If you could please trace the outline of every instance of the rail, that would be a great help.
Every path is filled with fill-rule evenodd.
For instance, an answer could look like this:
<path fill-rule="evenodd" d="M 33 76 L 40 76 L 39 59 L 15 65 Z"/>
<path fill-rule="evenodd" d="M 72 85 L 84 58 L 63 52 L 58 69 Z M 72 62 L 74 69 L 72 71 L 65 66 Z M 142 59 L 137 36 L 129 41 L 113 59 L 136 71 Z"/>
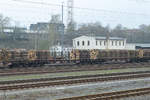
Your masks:
<path fill-rule="evenodd" d="M 112 100 L 116 99 L 114 100 L 128 97 L 135 96 L 139 96 L 143 95 L 150 94 L 150 88 L 139 88 L 141 89 L 137 89 L 122 91 L 115 92 L 105 93 L 93 95 L 90 95 L 77 97 L 73 97 L 69 98 L 59 99 L 60 100 Z"/>
<path fill-rule="evenodd" d="M 143 78 L 150 77 L 150 74 L 148 73 L 143 73 L 145 74 L 129 75 L 117 76 L 113 77 L 115 76 L 103 77 L 98 78 L 100 77 L 93 78 L 95 77 L 91 78 L 80 79 L 72 80 L 67 80 L 57 81 L 47 82 L 33 83 L 21 84 L 15 85 L 17 84 L 13 85 L 4 85 L 0 86 L 0 90 L 13 90 L 24 89 L 33 88 L 46 87 L 53 86 L 68 85 L 78 84 L 87 83 L 92 83 L 101 82 L 108 81 L 121 80 L 134 79 L 139 78 Z"/>

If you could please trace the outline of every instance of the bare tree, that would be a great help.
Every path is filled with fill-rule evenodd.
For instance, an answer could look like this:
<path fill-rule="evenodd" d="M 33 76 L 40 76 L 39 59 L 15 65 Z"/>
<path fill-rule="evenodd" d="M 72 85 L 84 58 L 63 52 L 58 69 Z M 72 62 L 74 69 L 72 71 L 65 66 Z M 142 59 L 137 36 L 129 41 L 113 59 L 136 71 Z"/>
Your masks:
<path fill-rule="evenodd" d="M 4 33 L 3 32 L 4 27 L 8 26 L 10 21 L 10 18 L 6 17 L 4 17 L 1 13 L 0 16 L 0 33 Z"/>
<path fill-rule="evenodd" d="M 52 15 L 50 22 L 49 29 L 49 34 L 50 44 L 51 46 L 57 44 L 60 39 L 60 35 L 58 31 L 58 25 L 62 24 L 61 23 L 60 16 L 58 15 Z"/>

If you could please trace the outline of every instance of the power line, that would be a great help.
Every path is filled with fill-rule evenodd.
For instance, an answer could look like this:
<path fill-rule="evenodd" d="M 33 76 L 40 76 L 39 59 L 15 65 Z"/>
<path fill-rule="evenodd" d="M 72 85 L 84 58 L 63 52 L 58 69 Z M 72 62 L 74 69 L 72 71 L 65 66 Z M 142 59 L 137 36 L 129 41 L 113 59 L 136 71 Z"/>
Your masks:
<path fill-rule="evenodd" d="M 150 15 L 143 13 L 130 12 L 118 11 L 111 10 L 99 9 L 85 8 L 78 7 L 74 7 L 72 8 L 83 10 L 93 11 L 102 12 L 116 13 L 123 14 L 135 15 L 148 16 Z M 37 4 L 50 6 L 54 6 L 57 7 L 55 6 L 60 7 L 62 6 L 60 4 L 56 4 L 41 2 L 37 2 L 25 0 L 12 0 L 14 1 L 28 3 L 33 4 Z M 65 4 L 64 7 L 67 7 Z"/>
<path fill-rule="evenodd" d="M 67 9 L 68 7 L 67 12 L 67 16 L 68 14 L 67 19 L 67 28 L 69 24 L 73 22 L 74 18 L 74 0 L 68 0 L 67 7 L 68 5 Z"/>
<path fill-rule="evenodd" d="M 110 23 L 113 25 L 112 23 L 119 24 L 124 24 L 122 23 L 126 24 L 126 22 L 130 22 L 129 24 L 131 27 L 131 23 L 134 27 L 134 23 L 139 23 L 140 26 L 140 20 L 138 20 L 133 16 L 131 15 L 135 15 L 135 14 L 135 13 L 133 13 L 132 14 L 128 12 L 124 13 L 125 12 L 113 11 L 112 12 L 110 11 L 98 9 L 93 9 L 95 10 L 88 8 L 73 7 L 76 9 L 76 12 L 74 16 L 77 19 L 81 19 L 76 22 L 82 23 L 86 23 L 86 22 L 90 23 L 94 22 L 92 23 L 99 21 L 97 22 L 101 21 L 100 22 L 105 24 L 108 23 L 106 24 Z M 44 7 L 46 7 L 49 6 L 47 7 L 54 6 L 56 9 L 56 7 L 60 8 L 62 5 L 57 4 L 53 4 L 42 2 L 37 2 L 26 0 L 12 0 L 14 1 L 25 2 L 21 4 L 23 4 L 26 3 L 38 5 L 47 5 Z M 27 19 L 26 23 L 30 23 L 40 21 L 44 21 L 48 19 L 47 17 L 43 18 L 44 17 L 34 15 L 31 21 L 31 18 Z M 50 16 L 51 15 L 49 11 L 47 11 L 44 9 L 45 10 L 44 12 L 42 11 L 41 13 L 46 14 Z M 39 9 L 34 9 L 33 12 L 31 8 L 31 12 L 30 11 L 28 12 L 32 13 L 30 12 L 34 13 L 38 13 L 40 14 L 40 12 L 35 11 Z M 139 13 L 136 13 L 137 14 L 136 15 L 141 15 L 141 17 L 144 15 L 144 17 L 149 17 L 143 14 L 143 15 Z M 125 14 L 129 15 L 129 18 L 125 17 L 127 16 L 122 16 L 123 15 L 121 14 Z M 16 9 L 18 10 L 14 10 L 15 11 L 22 10 L 20 9 Z M 64 9 L 67 9 L 67 6 L 63 6 L 66 8 Z M 29 8 L 28 9 L 24 9 L 24 10 L 30 10 Z M 41 6 L 37 6 L 40 7 L 41 10 Z M 56 12 L 56 11 L 57 10 L 53 11 Z M 34 8 L 33 5 L 32 7 Z M 123 17 L 122 19 L 121 16 Z M 32 20 L 34 19 L 35 21 Z M 11 11 L 13 12 L 13 10 Z M 64 10 L 66 11 L 68 10 Z M 83 11 L 84 9 L 84 13 Z M 28 13 L 27 11 L 26 13 Z M 119 17 L 118 15 L 119 13 Z M 148 18 L 144 18 L 146 19 Z M 111 15 L 112 14 L 114 15 Z M 24 19 L 23 20 L 24 22 Z M 126 20 L 127 19 L 129 20 Z"/>
<path fill-rule="evenodd" d="M 133 1 L 139 3 L 150 3 L 150 0 L 127 0 L 129 1 Z"/>
<path fill-rule="evenodd" d="M 137 1 L 146 2 L 150 2 L 150 0 L 127 0 L 130 1 Z"/>
<path fill-rule="evenodd" d="M 86 13 L 78 12 L 77 14 L 76 12 L 74 16 L 77 20 L 77 18 L 84 19 L 81 21 L 86 20 L 83 22 L 87 21 L 87 22 L 91 20 L 99 21 L 103 20 L 104 21 L 108 21 L 115 22 L 120 21 L 124 19 L 128 19 L 127 22 L 131 22 L 134 23 L 138 21 L 141 21 L 139 20 L 135 21 L 136 19 L 135 17 L 131 17 L 127 18 L 126 16 L 122 16 L 122 18 L 120 14 L 120 18 L 118 15 L 114 14 L 115 15 L 106 14 L 102 12 L 102 14 L 98 14 L 93 12 L 91 13 Z M 39 13 L 39 11 L 36 10 L 38 9 L 34 10 L 30 10 L 30 12 L 28 8 L 28 10 L 26 9 L 23 10 L 23 12 L 21 9 L 16 9 L 12 8 L 14 9 L 10 9 L 12 14 L 14 12 L 18 13 L 18 11 L 22 11 L 21 14 L 22 13 L 31 13 L 33 14 L 34 12 L 34 15 L 32 15 L 32 19 L 36 20 L 35 19 L 39 20 L 38 19 L 42 21 L 43 20 L 49 19 L 47 18 L 51 16 L 49 15 L 53 15 L 49 12 L 47 11 L 46 10 Z M 46 14 L 49 16 L 42 18 L 44 17 L 39 16 L 39 15 L 40 14 L 44 15 Z M 31 16 L 30 14 L 29 19 Z M 56 9 L 55 12 L 57 11 Z M 19 16 L 21 15 L 16 15 Z M 36 15 L 37 13 L 38 15 Z"/>

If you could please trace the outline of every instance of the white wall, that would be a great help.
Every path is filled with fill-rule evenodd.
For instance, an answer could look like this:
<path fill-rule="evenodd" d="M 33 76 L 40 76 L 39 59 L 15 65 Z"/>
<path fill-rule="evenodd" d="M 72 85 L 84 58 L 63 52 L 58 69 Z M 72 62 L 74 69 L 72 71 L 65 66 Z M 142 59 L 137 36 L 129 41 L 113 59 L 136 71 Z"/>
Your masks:
<path fill-rule="evenodd" d="M 135 49 L 135 44 L 127 44 L 125 48 L 127 50 L 135 50 L 136 48 Z"/>
<path fill-rule="evenodd" d="M 91 49 L 95 48 L 96 43 L 94 42 L 95 40 L 95 38 L 91 37 L 81 36 L 81 37 L 73 39 L 73 47 L 76 49 Z M 84 47 L 82 44 L 83 40 L 84 42 Z M 90 45 L 88 45 L 88 40 L 90 43 Z M 77 41 L 78 43 L 79 41 L 79 47 L 78 45 Z"/>
<path fill-rule="evenodd" d="M 95 37 L 82 36 L 74 39 L 73 40 L 73 47 L 76 49 L 106 49 L 107 48 L 107 44 L 106 40 L 97 40 L 95 38 Z M 123 40 L 109 40 L 109 44 L 108 48 L 111 49 L 125 49 L 126 47 L 126 39 Z M 82 44 L 83 40 L 84 42 L 84 47 Z M 90 43 L 90 45 L 88 45 L 88 40 Z M 97 41 L 97 46 L 96 44 L 96 40 Z M 113 45 L 112 46 L 112 41 L 113 41 Z M 79 45 L 78 47 L 78 43 L 79 41 Z M 101 41 L 101 46 L 100 44 Z M 105 41 L 105 46 L 104 44 Z"/>

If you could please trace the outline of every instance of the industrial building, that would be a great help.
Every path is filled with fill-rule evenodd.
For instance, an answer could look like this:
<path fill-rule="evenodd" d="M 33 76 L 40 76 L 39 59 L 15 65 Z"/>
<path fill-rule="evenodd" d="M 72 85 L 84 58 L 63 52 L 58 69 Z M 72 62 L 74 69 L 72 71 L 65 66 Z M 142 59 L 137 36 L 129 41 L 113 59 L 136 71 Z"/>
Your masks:
<path fill-rule="evenodd" d="M 78 37 L 74 39 L 73 40 L 73 48 L 78 49 L 84 50 L 85 49 L 107 49 L 122 50 L 126 50 L 124 49 L 129 50 L 135 50 L 135 45 L 133 44 L 129 44 L 126 42 L 126 38 L 114 37 L 109 37 L 109 39 L 105 38 L 107 37 L 90 36 L 81 36 L 79 37 Z"/>
<path fill-rule="evenodd" d="M 43 22 L 39 22 L 35 24 L 31 24 L 30 27 L 30 31 L 33 32 L 44 33 L 48 33 L 48 29 L 49 30 L 51 26 L 53 26 L 56 32 L 60 34 L 62 33 L 64 26 L 64 24 L 60 23 L 53 23 Z"/>

